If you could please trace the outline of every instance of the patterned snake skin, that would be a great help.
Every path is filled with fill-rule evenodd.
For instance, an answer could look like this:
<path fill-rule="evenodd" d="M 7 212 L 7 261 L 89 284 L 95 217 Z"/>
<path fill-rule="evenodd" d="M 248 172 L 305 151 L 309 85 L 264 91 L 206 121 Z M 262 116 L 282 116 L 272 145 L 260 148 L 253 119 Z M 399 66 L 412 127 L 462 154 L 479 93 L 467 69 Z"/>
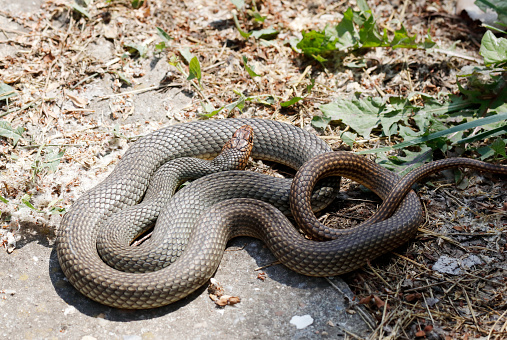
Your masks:
<path fill-rule="evenodd" d="M 151 308 L 165 305 L 183 298 L 201 286 L 212 276 L 219 264 L 227 242 L 232 237 L 243 235 L 261 238 L 280 261 L 290 268 L 305 275 L 318 276 L 338 275 L 361 267 L 365 262 L 397 247 L 413 236 L 422 221 L 422 207 L 414 192 L 409 190 L 413 182 L 425 175 L 443 168 L 461 165 L 506 174 L 507 168 L 476 161 L 459 159 L 451 164 L 447 160 L 414 173 L 400 182 L 398 176 L 360 156 L 342 152 L 331 153 L 329 146 L 310 133 L 287 124 L 268 120 L 250 119 L 228 119 L 195 122 L 173 126 L 153 132 L 130 147 L 118 165 L 106 180 L 77 200 L 62 221 L 57 240 L 57 252 L 61 267 L 72 285 L 89 298 L 110 306 L 134 309 Z M 128 273 L 111 268 L 103 262 L 97 251 L 97 236 L 108 217 L 121 210 L 138 203 L 142 199 L 150 178 L 160 166 L 171 159 L 188 156 L 210 158 L 216 156 L 235 130 L 246 123 L 254 128 L 253 157 L 278 162 L 300 170 L 292 182 L 284 180 L 256 173 L 240 171 L 229 171 L 217 173 L 198 179 L 178 192 L 160 214 L 154 232 L 154 239 L 165 243 L 165 229 L 175 228 L 181 231 L 180 257 L 168 267 L 144 273 Z M 360 226 L 346 231 L 340 231 L 320 225 L 311 210 L 308 196 L 318 179 L 328 176 L 347 176 L 367 186 L 387 202 L 372 219 Z M 297 221 L 309 223 L 300 227 L 316 238 L 329 240 L 324 242 L 308 240 L 298 233 L 281 211 L 287 213 L 291 204 Z M 159 251 L 142 259 L 150 262 L 162 262 L 170 255 Z M 159 246 L 148 241 L 146 246 Z M 399 181 L 401 186 L 393 192 Z"/>

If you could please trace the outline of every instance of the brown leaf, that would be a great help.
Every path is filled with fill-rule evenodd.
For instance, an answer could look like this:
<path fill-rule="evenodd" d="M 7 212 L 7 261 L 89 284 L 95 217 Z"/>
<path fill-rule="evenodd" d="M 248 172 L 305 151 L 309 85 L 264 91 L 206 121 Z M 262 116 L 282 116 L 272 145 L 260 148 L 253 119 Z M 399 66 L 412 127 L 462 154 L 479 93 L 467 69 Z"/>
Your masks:
<path fill-rule="evenodd" d="M 408 294 L 405 298 L 406 301 L 408 302 L 412 302 L 412 301 L 420 299 L 423 296 L 419 293 L 411 293 L 413 294 Z"/>
<path fill-rule="evenodd" d="M 265 280 L 267 276 L 268 275 L 264 272 L 259 272 L 257 278 L 258 279 L 263 280 L 261 281 L 265 281 Z"/>
<path fill-rule="evenodd" d="M 232 296 L 226 295 L 222 295 L 218 300 L 214 300 L 216 304 L 220 306 L 233 305 L 238 303 L 241 301 L 239 297 Z"/>
<path fill-rule="evenodd" d="M 67 97 L 74 103 L 74 105 L 80 108 L 84 108 L 88 103 L 88 100 L 85 99 L 71 94 L 69 93 L 67 93 Z"/>
<path fill-rule="evenodd" d="M 47 54 L 43 57 L 43 61 L 47 64 L 49 64 L 54 61 L 55 57 L 55 55 L 54 57 L 50 51 L 48 54 Z"/>
<path fill-rule="evenodd" d="M 418 331 L 415 335 L 417 337 L 422 337 L 426 336 L 426 333 L 422 330 Z"/>
<path fill-rule="evenodd" d="M 373 295 L 375 302 L 375 303 L 378 308 L 383 308 L 385 304 L 385 302 L 377 296 L 375 295 Z"/>
<path fill-rule="evenodd" d="M 427 334 L 427 332 L 431 332 L 433 330 L 433 326 L 432 325 L 428 325 L 426 326 L 425 326 L 424 330 Z"/>
<path fill-rule="evenodd" d="M 369 304 L 372 298 L 371 294 L 370 296 L 365 297 L 360 299 L 359 303 L 362 304 Z"/>

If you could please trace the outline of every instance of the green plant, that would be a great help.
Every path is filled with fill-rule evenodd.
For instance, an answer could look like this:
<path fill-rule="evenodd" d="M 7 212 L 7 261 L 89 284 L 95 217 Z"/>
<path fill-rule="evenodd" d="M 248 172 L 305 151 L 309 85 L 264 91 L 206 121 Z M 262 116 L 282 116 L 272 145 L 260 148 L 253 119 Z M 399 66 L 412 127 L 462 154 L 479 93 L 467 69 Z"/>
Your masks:
<path fill-rule="evenodd" d="M 418 49 L 425 49 L 433 47 L 435 44 L 432 40 L 429 32 L 422 43 L 416 43 L 416 35 L 410 36 L 403 25 L 396 31 L 391 39 L 385 28 L 382 33 L 379 31 L 374 17 L 371 10 L 364 0 L 359 0 L 358 4 L 360 11 L 355 11 L 351 8 L 347 9 L 342 20 L 337 26 L 333 27 L 328 26 L 322 31 L 313 30 L 309 32 L 302 32 L 303 38 L 296 44 L 293 43 L 293 47 L 305 55 L 312 57 L 321 63 L 327 61 L 329 56 L 338 52 L 344 54 L 364 48 L 383 47 Z"/>
<path fill-rule="evenodd" d="M 252 36 L 256 39 L 260 39 L 269 40 L 276 38 L 279 33 L 279 31 L 271 27 L 263 29 L 254 29 L 248 32 L 244 31 L 241 27 L 238 17 L 234 12 L 233 17 L 235 25 L 238 31 L 243 38 L 247 39 Z M 245 9 L 245 4 L 244 0 L 230 0 L 236 7 L 238 11 L 244 13 L 245 18 L 247 23 L 250 19 L 253 22 L 249 25 L 256 27 L 264 23 L 266 17 L 262 16 L 258 10 L 256 4 L 255 0 L 252 1 L 251 9 Z"/>
<path fill-rule="evenodd" d="M 406 98 L 399 97 L 377 98 L 361 98 L 359 93 L 352 100 L 339 99 L 329 104 L 321 105 L 322 116 L 312 118 L 312 125 L 318 128 L 323 128 L 333 121 L 349 127 L 351 131 L 342 132 L 341 138 L 349 145 L 353 145 L 358 136 L 368 140 L 373 130 L 382 137 L 389 138 L 396 136 L 405 140 L 392 146 L 362 151 L 358 153 L 375 153 L 380 154 L 381 163 L 389 168 L 401 170 L 409 162 L 413 163 L 422 162 L 432 158 L 433 151 L 439 150 L 445 153 L 452 149 L 459 153 L 467 149 L 477 151 L 483 160 L 492 157 L 506 157 L 505 152 L 507 125 L 507 55 L 505 51 L 507 40 L 503 38 L 496 38 L 490 31 L 483 36 L 480 52 L 486 63 L 482 66 L 465 67 L 458 77 L 459 83 L 460 95 L 448 95 L 442 94 L 436 97 L 421 93 L 412 93 Z M 402 148 L 406 156 L 385 156 L 380 153 Z M 472 143 L 477 141 L 486 141 L 487 146 L 483 144 L 477 147 Z"/>

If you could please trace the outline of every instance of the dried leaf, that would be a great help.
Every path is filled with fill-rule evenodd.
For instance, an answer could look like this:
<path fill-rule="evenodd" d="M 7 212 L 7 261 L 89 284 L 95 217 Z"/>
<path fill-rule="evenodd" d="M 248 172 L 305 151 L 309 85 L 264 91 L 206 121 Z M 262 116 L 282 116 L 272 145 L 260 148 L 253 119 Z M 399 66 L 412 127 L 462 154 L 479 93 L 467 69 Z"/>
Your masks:
<path fill-rule="evenodd" d="M 71 94 L 69 93 L 67 93 L 68 98 L 74 103 L 74 105 L 80 108 L 84 108 L 88 103 L 88 100 L 85 99 Z"/>
<path fill-rule="evenodd" d="M 415 335 L 417 337 L 422 337 L 426 336 L 426 333 L 422 330 L 418 331 Z"/>

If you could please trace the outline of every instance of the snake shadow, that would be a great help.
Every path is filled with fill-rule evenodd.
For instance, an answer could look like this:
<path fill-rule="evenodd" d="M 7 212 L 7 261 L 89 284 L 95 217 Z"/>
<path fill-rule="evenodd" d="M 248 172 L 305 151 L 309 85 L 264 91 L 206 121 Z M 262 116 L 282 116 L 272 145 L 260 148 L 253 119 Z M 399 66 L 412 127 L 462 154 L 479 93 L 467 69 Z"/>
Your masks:
<path fill-rule="evenodd" d="M 92 300 L 78 292 L 68 281 L 61 268 L 57 256 L 56 250 L 54 247 L 50 255 L 49 268 L 49 275 L 53 286 L 57 294 L 69 305 L 74 307 L 80 312 L 91 317 L 104 317 L 108 320 L 112 321 L 125 322 L 143 320 L 161 317 L 176 311 L 190 303 L 194 300 L 206 290 L 206 284 L 185 298 L 179 301 L 169 305 L 157 308 L 142 310 L 136 310 L 122 309 L 106 306 Z"/>

